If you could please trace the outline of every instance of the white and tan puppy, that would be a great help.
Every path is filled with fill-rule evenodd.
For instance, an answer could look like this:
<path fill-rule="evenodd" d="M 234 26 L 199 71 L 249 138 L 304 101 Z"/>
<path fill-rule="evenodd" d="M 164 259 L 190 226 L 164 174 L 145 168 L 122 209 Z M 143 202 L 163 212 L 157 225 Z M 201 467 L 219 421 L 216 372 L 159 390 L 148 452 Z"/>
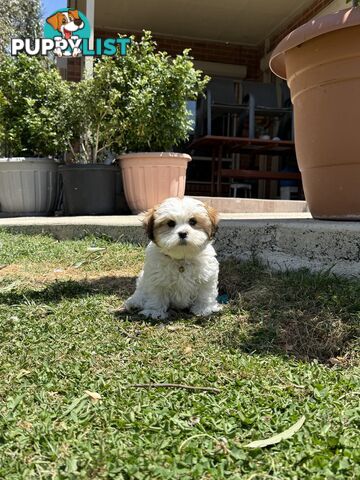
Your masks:
<path fill-rule="evenodd" d="M 211 243 L 217 228 L 217 215 L 214 209 L 193 198 L 185 197 L 184 199 L 170 198 L 151 210 L 145 215 L 143 223 L 151 241 L 146 249 L 145 262 L 143 270 L 137 280 L 136 291 L 124 304 L 125 310 L 138 309 L 142 315 L 155 319 L 165 319 L 168 315 L 169 308 L 182 309 L 189 308 L 194 315 L 207 316 L 214 312 L 218 312 L 222 308 L 217 302 L 219 265 L 216 257 L 216 253 Z"/>

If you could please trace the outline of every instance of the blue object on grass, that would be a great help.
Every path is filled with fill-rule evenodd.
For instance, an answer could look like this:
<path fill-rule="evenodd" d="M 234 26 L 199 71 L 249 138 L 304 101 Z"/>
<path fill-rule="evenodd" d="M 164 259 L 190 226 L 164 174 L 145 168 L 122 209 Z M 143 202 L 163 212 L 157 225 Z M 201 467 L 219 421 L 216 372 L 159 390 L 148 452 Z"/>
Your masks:
<path fill-rule="evenodd" d="M 219 295 L 217 298 L 218 303 L 221 304 L 227 304 L 229 301 L 228 295 L 226 294 L 222 294 L 224 295 Z"/>

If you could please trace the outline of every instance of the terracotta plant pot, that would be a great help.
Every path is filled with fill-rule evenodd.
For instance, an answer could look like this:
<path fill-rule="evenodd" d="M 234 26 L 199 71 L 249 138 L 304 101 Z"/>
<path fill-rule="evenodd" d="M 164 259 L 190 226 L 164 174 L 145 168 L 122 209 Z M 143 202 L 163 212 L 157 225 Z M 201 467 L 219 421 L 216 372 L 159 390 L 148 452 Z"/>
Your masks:
<path fill-rule="evenodd" d="M 312 214 L 317 219 L 360 220 L 360 51 L 359 47 L 360 29 L 360 8 L 352 8 L 312 20 L 294 31 L 281 41 L 271 56 L 270 67 L 275 74 L 287 80 L 289 86 L 294 107 L 294 117 L 296 152 L 300 170 L 302 174 L 305 196 Z"/>
<path fill-rule="evenodd" d="M 146 210 L 161 202 L 168 197 L 183 197 L 185 192 L 185 187 L 187 163 L 191 161 L 191 157 L 186 154 L 165 152 L 153 152 L 149 153 L 132 153 L 120 156 L 120 164 L 122 172 L 125 196 L 128 204 L 132 212 L 136 214 Z"/>

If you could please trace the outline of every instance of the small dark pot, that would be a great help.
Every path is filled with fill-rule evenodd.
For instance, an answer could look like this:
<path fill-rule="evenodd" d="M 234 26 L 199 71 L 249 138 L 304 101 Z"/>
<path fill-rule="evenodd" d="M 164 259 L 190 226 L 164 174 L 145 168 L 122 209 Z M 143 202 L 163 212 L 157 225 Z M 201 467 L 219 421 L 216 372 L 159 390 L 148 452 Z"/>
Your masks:
<path fill-rule="evenodd" d="M 118 168 L 110 165 L 94 164 L 75 164 L 71 165 L 63 165 L 59 167 L 59 171 L 62 178 L 64 198 L 64 215 L 110 215 L 115 214 L 116 182 Z"/>

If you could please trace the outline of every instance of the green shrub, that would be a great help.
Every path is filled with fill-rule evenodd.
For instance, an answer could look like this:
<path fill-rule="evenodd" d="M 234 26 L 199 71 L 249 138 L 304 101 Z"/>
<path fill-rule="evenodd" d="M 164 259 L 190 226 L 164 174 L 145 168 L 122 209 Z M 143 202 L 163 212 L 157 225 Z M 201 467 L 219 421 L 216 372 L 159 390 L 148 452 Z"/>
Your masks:
<path fill-rule="evenodd" d="M 70 87 L 67 82 L 62 80 L 56 67 L 42 58 L 21 55 L 15 58 L 6 56 L 2 60 L 0 66 L 0 154 L 7 156 L 53 156 L 64 152 L 72 134 L 70 118 L 72 114 L 70 92 Z"/>
<path fill-rule="evenodd" d="M 139 42 L 133 38 L 125 56 L 121 56 L 119 50 L 114 57 L 103 57 L 95 67 L 95 81 L 107 87 L 107 98 L 111 99 L 108 105 L 109 109 L 108 128 L 112 131 L 115 147 L 118 152 L 141 151 L 170 151 L 175 146 L 187 139 L 192 122 L 187 106 L 187 101 L 196 99 L 203 91 L 209 79 L 208 77 L 202 78 L 202 72 L 195 69 L 188 49 L 173 59 L 165 52 L 156 51 L 156 44 L 149 31 L 145 33 Z"/>
<path fill-rule="evenodd" d="M 109 151 L 120 153 L 131 151 L 167 151 L 187 139 L 192 122 L 186 101 L 196 99 L 204 90 L 209 77 L 202 78 L 202 72 L 195 69 L 188 50 L 172 59 L 166 52 L 158 52 L 150 32 L 145 32 L 140 41 L 133 39 L 126 56 L 104 57 L 97 62 L 94 69 L 94 77 L 75 84 L 62 81 L 58 71 L 44 59 L 22 55 L 16 58 L 7 57 L 1 62 L 0 75 L 0 151 L 7 156 L 55 155 L 71 149 L 74 161 L 89 162 L 101 162 Z"/>
<path fill-rule="evenodd" d="M 76 150 L 70 145 L 72 152 L 72 161 L 84 163 L 101 163 L 107 155 L 109 151 L 114 150 L 118 132 L 122 127 L 120 119 L 124 110 L 121 91 L 110 87 L 117 72 L 113 72 L 108 68 L 104 68 L 103 62 L 99 62 L 95 65 L 94 78 L 85 79 L 80 82 L 71 85 L 72 94 L 71 95 L 73 107 L 72 112 L 72 117 L 68 120 L 72 123 L 73 137 L 73 143 L 80 147 Z"/>

